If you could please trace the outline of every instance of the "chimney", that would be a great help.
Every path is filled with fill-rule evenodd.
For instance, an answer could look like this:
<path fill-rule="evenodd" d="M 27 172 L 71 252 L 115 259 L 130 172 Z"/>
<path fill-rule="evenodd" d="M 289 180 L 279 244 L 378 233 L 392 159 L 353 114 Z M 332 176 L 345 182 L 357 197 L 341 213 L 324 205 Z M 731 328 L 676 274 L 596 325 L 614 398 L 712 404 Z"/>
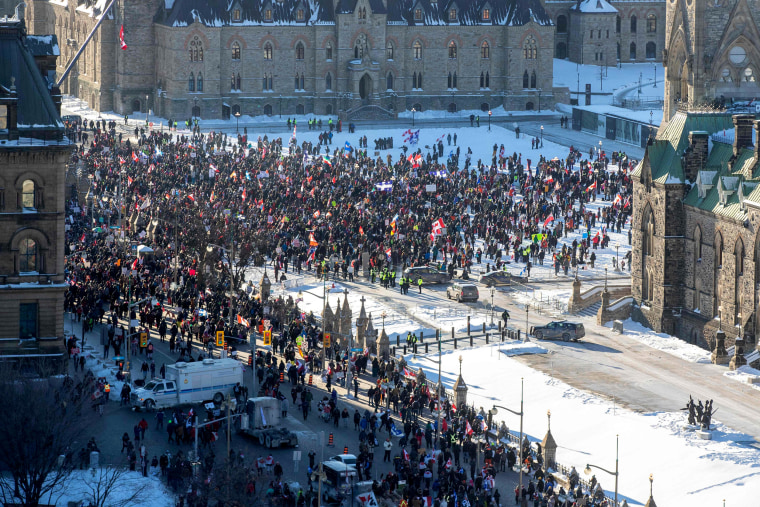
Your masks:
<path fill-rule="evenodd" d="M 735 135 L 733 147 L 733 157 L 738 157 L 742 149 L 752 146 L 752 124 L 754 119 L 754 115 L 748 114 L 733 115 L 733 121 L 735 128 Z"/>
<path fill-rule="evenodd" d="M 691 181 L 692 183 L 696 182 L 698 172 L 706 165 L 708 156 L 708 140 L 709 136 L 706 131 L 691 131 L 689 134 L 689 146 L 686 151 L 685 156 L 685 163 L 684 172 L 687 180 Z"/>

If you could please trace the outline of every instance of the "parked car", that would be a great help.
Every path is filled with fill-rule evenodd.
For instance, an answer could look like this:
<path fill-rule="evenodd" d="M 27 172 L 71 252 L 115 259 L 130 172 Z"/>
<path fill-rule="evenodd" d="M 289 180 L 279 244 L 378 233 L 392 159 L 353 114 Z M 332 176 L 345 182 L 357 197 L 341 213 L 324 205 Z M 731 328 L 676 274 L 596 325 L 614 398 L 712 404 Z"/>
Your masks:
<path fill-rule="evenodd" d="M 405 269 L 404 276 L 410 279 L 413 286 L 417 286 L 417 280 L 421 278 L 423 282 L 423 285 L 429 284 L 446 283 L 449 281 L 449 276 L 446 272 L 437 270 L 436 268 L 430 267 L 413 267 Z"/>
<path fill-rule="evenodd" d="M 474 284 L 456 282 L 447 287 L 447 299 L 456 299 L 457 302 L 464 302 L 469 301 L 474 302 L 478 301 L 479 295 L 478 289 Z"/>
<path fill-rule="evenodd" d="M 340 454 L 330 458 L 329 461 L 338 461 L 344 463 L 348 465 L 356 465 L 357 459 L 356 455 L 350 454 Z"/>
<path fill-rule="evenodd" d="M 514 275 L 509 272 L 501 270 L 496 271 L 492 271 L 488 273 L 481 274 L 478 280 L 487 287 L 500 286 L 509 286 L 515 283 L 525 283 L 525 277 Z"/>
<path fill-rule="evenodd" d="M 585 329 L 583 324 L 565 321 L 553 321 L 544 326 L 536 326 L 531 328 L 531 334 L 537 339 L 561 339 L 564 341 L 576 341 L 585 336 Z"/>

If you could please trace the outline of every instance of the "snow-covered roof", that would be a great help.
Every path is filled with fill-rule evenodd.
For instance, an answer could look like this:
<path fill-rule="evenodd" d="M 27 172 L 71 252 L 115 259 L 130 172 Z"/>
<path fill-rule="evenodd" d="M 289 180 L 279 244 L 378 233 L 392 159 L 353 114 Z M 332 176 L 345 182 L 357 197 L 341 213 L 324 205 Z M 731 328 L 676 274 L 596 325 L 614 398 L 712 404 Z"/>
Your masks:
<path fill-rule="evenodd" d="M 572 6 L 571 9 L 577 11 L 585 13 L 616 13 L 619 11 L 606 0 L 582 0 L 582 1 Z"/>

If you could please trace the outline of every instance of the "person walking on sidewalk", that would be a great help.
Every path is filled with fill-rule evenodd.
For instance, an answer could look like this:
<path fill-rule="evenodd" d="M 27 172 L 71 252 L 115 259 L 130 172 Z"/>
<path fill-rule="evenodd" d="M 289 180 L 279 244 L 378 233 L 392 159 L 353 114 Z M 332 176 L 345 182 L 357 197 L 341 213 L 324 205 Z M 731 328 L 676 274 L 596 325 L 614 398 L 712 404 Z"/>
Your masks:
<path fill-rule="evenodd" d="M 384 455 L 383 462 L 390 462 L 391 460 L 391 452 L 393 445 L 390 439 L 390 437 L 388 437 L 385 441 L 383 445 L 384 445 Z"/>

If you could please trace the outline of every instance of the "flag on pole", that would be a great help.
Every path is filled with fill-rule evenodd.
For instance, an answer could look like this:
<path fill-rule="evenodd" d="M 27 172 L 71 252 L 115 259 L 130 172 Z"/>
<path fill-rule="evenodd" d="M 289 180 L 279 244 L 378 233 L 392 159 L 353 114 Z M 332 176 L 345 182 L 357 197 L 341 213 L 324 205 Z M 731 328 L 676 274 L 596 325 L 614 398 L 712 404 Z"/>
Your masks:
<path fill-rule="evenodd" d="M 119 35 L 120 42 L 120 46 L 122 50 L 127 50 L 128 47 L 124 39 L 124 29 L 123 25 L 121 25 Z"/>
<path fill-rule="evenodd" d="M 318 243 L 315 238 L 312 232 L 309 235 L 309 246 L 313 246 L 314 247 L 318 246 Z"/>
<path fill-rule="evenodd" d="M 408 452 L 404 449 L 402 449 L 402 457 L 405 461 L 409 461 L 410 458 Z"/>
<path fill-rule="evenodd" d="M 589 192 L 596 189 L 597 188 L 596 181 L 595 182 L 588 186 L 586 190 L 586 192 Z"/>
<path fill-rule="evenodd" d="M 132 156 L 132 160 L 135 162 L 139 162 L 139 158 L 138 157 L 135 153 L 133 150 L 131 156 Z"/>
<path fill-rule="evenodd" d="M 621 194 L 617 194 L 613 202 L 613 205 L 616 204 L 620 203 L 622 201 L 622 197 Z"/>
<path fill-rule="evenodd" d="M 390 247 L 385 251 L 388 261 L 391 261 L 391 255 L 392 251 Z"/>
<path fill-rule="evenodd" d="M 549 215 L 545 221 L 544 224 L 544 228 L 546 228 L 550 222 L 554 221 L 554 219 L 553 215 Z"/>
<path fill-rule="evenodd" d="M 466 423 L 466 434 L 469 436 L 471 436 L 474 432 L 468 420 Z"/>

